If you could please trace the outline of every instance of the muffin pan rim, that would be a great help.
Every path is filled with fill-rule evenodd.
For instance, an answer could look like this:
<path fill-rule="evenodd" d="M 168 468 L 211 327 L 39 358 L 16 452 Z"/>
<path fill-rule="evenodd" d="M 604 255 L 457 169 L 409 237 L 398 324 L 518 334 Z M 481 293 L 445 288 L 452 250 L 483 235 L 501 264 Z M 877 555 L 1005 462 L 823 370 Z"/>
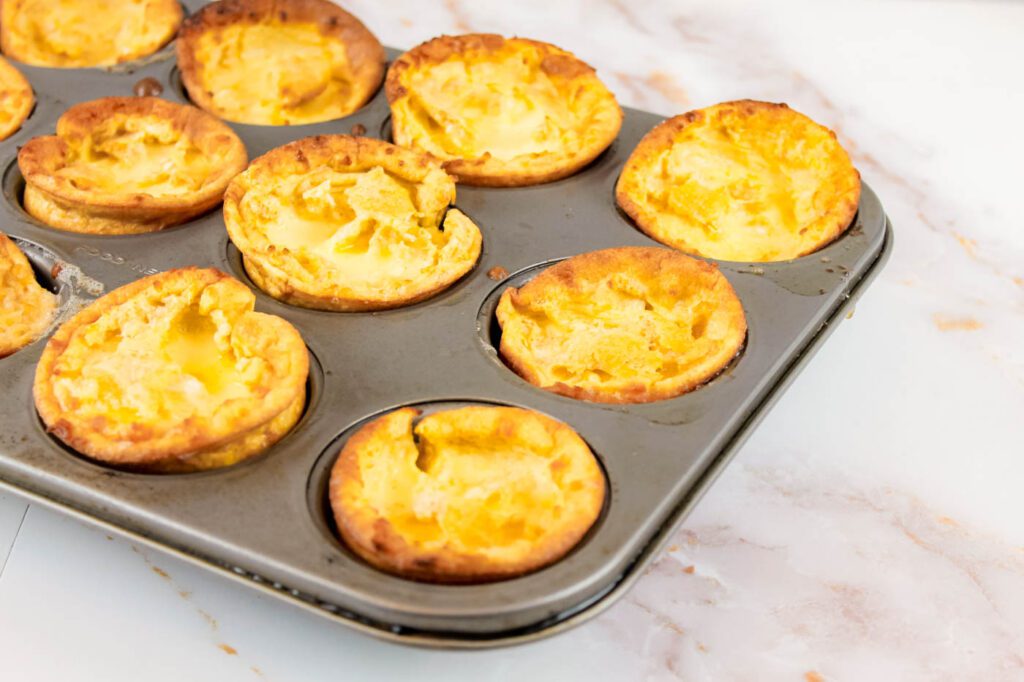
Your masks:
<path fill-rule="evenodd" d="M 0 439 L 0 485 L 100 524 L 232 575 L 353 627 L 397 641 L 434 646 L 492 646 L 544 636 L 597 612 L 637 576 L 662 536 L 679 522 L 678 499 L 659 499 L 655 516 L 632 526 L 616 516 L 642 475 L 624 477 L 629 452 L 608 452 L 614 425 L 627 425 L 645 448 L 659 438 L 691 438 L 696 424 L 729 424 L 729 432 L 706 441 L 707 458 L 691 457 L 689 473 L 667 488 L 683 490 L 690 497 L 707 487 L 701 477 L 727 460 L 789 376 L 793 363 L 807 357 L 856 291 L 878 268 L 890 246 L 881 205 L 866 186 L 855 225 L 873 215 L 866 237 L 851 228 L 824 249 L 795 261 L 765 264 L 718 262 L 747 309 L 782 297 L 816 320 L 758 382 L 758 395 L 747 399 L 742 410 L 726 415 L 695 410 L 705 399 L 724 400 L 738 392 L 745 370 L 714 388 L 712 383 L 646 411 L 644 405 L 600 406 L 554 395 L 526 383 L 485 356 L 475 324 L 484 296 L 506 284 L 489 280 L 484 273 L 497 264 L 515 272 L 539 263 L 610 246 L 657 245 L 616 212 L 612 190 L 618 173 L 634 142 L 661 117 L 624 108 L 626 123 L 607 155 L 575 175 L 550 185 L 506 189 L 459 187 L 457 205 L 481 224 L 485 246 L 475 269 L 446 292 L 407 309 L 359 314 L 312 311 L 269 300 L 257 290 L 257 309 L 282 315 L 296 325 L 325 368 L 320 408 L 307 416 L 306 431 L 247 467 L 230 467 L 201 481 L 193 477 L 149 476 L 137 483 L 100 471 L 73 481 L 54 464 L 53 444 Z M 268 491 L 267 504 L 282 504 L 281 513 L 294 515 L 296 534 L 308 515 L 306 503 L 309 474 L 331 439 L 356 421 L 394 406 L 455 397 L 531 408 L 571 425 L 588 443 L 602 464 L 614 504 L 603 512 L 599 531 L 559 562 L 521 578 L 475 586 L 435 586 L 355 568 L 321 565 L 325 547 L 314 542 L 296 564 L 281 559 L 298 539 L 282 537 L 280 553 L 260 553 L 261 536 L 219 533 L 221 527 L 194 521 L 215 501 L 204 497 L 212 484 L 240 486 L 235 513 L 249 514 L 253 499 L 243 497 L 263 480 L 279 476 L 279 489 Z M 7 206 L 5 232 L 42 245 L 102 281 L 107 291 L 130 281 L 156 266 L 210 265 L 229 272 L 223 223 L 217 210 L 170 232 L 124 237 L 97 237 L 63 232 L 26 221 Z M 54 99 L 58 107 L 104 95 L 129 94 L 135 81 L 150 75 L 163 83 L 165 98 L 180 101 L 168 84 L 173 58 L 127 71 L 23 69 L 42 103 L 48 87 L 86 71 L 71 97 Z M 365 107 L 344 119 L 283 129 L 230 124 L 246 142 L 251 158 L 286 141 L 324 132 L 349 133 L 353 123 L 375 134 L 388 110 L 380 90 Z M 353 369 L 414 342 L 423 347 L 419 360 L 461 368 L 449 387 L 429 371 L 410 377 L 400 396 L 389 367 L 372 367 L 373 382 L 358 382 Z M 0 390 L 25 391 L 43 345 L 37 342 L 0 362 Z M 580 562 L 597 560 L 611 521 L 636 530 L 644 541 L 606 549 L 599 565 Z M 25 424 L 24 405 L 0 404 L 0 425 Z M 825 276 L 819 260 L 829 254 L 850 264 L 849 272 Z M 33 134 L 44 134 L 64 109 L 36 112 Z M 648 452 L 643 469 L 684 460 L 671 451 Z M 378 327 L 377 355 L 358 347 L 352 337 Z M 740 357 L 744 361 L 778 338 L 752 336 Z M 338 401 L 349 391 L 358 391 L 354 406 L 338 411 Z M 11 156 L 12 141 L 0 142 L 0 160 Z M 395 580 L 415 588 L 390 595 Z M 613 426 L 587 427 L 588 418 Z M 784 291 L 807 285 L 801 294 Z M 810 286 L 820 280 L 824 294 Z"/>

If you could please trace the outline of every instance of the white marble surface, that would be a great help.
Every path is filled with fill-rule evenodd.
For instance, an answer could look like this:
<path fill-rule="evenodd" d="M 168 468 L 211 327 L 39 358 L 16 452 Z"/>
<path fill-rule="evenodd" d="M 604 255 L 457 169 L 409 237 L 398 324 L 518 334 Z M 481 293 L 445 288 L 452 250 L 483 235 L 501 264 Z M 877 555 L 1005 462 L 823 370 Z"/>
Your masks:
<path fill-rule="evenodd" d="M 1024 109 L 1024 5 L 1005 2 L 778 2 L 762 4 L 622 1 L 436 2 L 350 0 L 343 2 L 388 44 L 409 46 L 443 32 L 488 31 L 519 34 L 559 43 L 592 63 L 623 103 L 667 114 L 742 96 L 786 102 L 837 130 L 868 183 L 879 193 L 896 227 L 896 251 L 888 267 L 738 456 L 654 566 L 626 598 L 599 618 L 564 635 L 520 648 L 479 653 L 420 651 L 377 642 L 153 551 L 139 548 L 51 512 L 0 496 L 0 680 L 274 680 L 372 679 L 504 680 L 1024 680 L 1024 230 L 1021 113 Z"/>

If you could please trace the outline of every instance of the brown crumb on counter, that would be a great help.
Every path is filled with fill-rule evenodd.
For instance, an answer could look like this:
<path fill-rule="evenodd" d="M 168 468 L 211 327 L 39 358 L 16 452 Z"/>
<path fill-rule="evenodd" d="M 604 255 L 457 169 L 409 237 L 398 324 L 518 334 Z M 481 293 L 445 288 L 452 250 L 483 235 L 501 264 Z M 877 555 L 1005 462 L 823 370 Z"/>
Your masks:
<path fill-rule="evenodd" d="M 50 273 L 51 277 L 57 278 L 62 271 L 64 267 L 64 262 L 56 262 L 52 267 Z"/>
<path fill-rule="evenodd" d="M 825 682 L 825 680 L 820 674 L 815 671 L 807 671 L 804 676 L 806 682 Z"/>
<path fill-rule="evenodd" d="M 238 654 L 237 650 L 231 646 L 225 643 L 222 643 L 217 646 L 225 653 L 233 656 Z"/>
<path fill-rule="evenodd" d="M 500 281 L 508 277 L 509 273 L 504 267 L 500 266 L 494 266 L 487 272 L 487 276 L 491 279 L 496 281 Z"/>
<path fill-rule="evenodd" d="M 695 566 L 693 565 L 688 565 L 682 569 L 684 573 L 689 574 L 694 574 L 695 572 Z"/>
<path fill-rule="evenodd" d="M 366 134 L 367 128 L 362 123 L 357 123 L 352 126 L 351 130 L 351 134 L 355 136 L 362 136 Z"/>

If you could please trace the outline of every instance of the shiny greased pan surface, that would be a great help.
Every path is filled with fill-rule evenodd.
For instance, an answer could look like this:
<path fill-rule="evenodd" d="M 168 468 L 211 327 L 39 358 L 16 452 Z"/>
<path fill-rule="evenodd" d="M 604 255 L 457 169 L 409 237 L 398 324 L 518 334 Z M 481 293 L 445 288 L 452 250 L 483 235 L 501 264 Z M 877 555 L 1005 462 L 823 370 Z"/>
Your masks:
<path fill-rule="evenodd" d="M 622 131 L 611 148 L 580 174 L 548 185 L 516 189 L 458 188 L 457 205 L 480 226 L 484 239 L 482 259 L 468 276 L 440 296 L 410 307 L 378 313 L 331 313 L 292 308 L 257 291 L 257 309 L 285 317 L 300 330 L 312 354 L 308 409 L 295 430 L 268 452 L 232 468 L 187 475 L 141 475 L 105 468 L 75 455 L 46 433 L 32 407 L 31 383 L 46 337 L 0 362 L 0 485 L 170 552 L 374 635 L 429 646 L 476 647 L 513 643 L 552 633 L 594 615 L 624 593 L 807 359 L 882 265 L 891 247 L 891 230 L 876 195 L 865 186 L 855 224 L 836 243 L 797 261 L 768 264 L 720 263 L 748 314 L 749 333 L 744 351 L 724 373 L 700 389 L 674 399 L 644 405 L 601 405 L 557 396 L 529 385 L 504 366 L 496 354 L 500 331 L 492 318 L 498 295 L 509 285 L 520 285 L 554 260 L 605 247 L 654 244 L 615 207 L 613 185 L 632 148 L 661 117 L 627 108 Z M 568 423 L 586 439 L 606 470 L 610 493 L 602 516 L 581 544 L 559 563 L 522 578 L 476 586 L 443 586 L 411 582 L 379 572 L 359 560 L 335 538 L 326 501 L 327 473 L 346 437 L 366 419 L 398 406 L 416 404 L 428 411 L 467 402 L 510 404 L 540 411 Z M 218 267 L 248 283 L 239 254 L 228 241 L 220 209 L 184 225 L 148 235 L 99 237 L 59 232 L 39 224 L 19 207 L 23 183 L 16 165 L 17 148 L 32 136 L 52 134 L 57 118 L 70 104 L 110 95 L 130 95 L 141 78 L 156 78 L 168 100 L 186 102 L 170 48 L 144 63 L 114 69 L 51 70 L 18 65 L 34 87 L 39 104 L 22 129 L 0 145 L 0 168 L 4 169 L 0 225 L 29 255 L 41 279 L 60 293 L 61 319 L 100 294 L 150 273 L 187 265 Z M 367 136 L 388 137 L 388 107 L 381 91 L 367 106 L 346 119 L 313 125 L 275 128 L 232 124 L 253 158 L 274 147 L 308 135 L 366 130 Z M 496 265 L 513 274 L 499 283 L 487 275 Z"/>

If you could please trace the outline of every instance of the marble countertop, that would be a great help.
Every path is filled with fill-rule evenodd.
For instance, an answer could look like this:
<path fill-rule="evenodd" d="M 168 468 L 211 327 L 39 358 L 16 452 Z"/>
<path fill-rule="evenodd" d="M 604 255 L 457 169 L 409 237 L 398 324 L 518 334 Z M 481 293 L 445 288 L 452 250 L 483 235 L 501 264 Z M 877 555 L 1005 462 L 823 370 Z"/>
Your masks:
<path fill-rule="evenodd" d="M 781 100 L 836 130 L 864 177 L 880 196 L 896 228 L 896 250 L 887 268 L 755 433 L 658 560 L 625 598 L 593 621 L 556 637 L 522 647 L 484 652 L 425 651 L 378 642 L 178 560 L 0 494 L 0 678 L 15 680 L 445 680 L 589 679 L 594 680 L 1024 680 L 1024 261 L 1020 113 L 1024 108 L 1024 5 L 999 2 L 726 2 L 586 1 L 438 2 L 347 0 L 343 3 L 389 45 L 411 46 L 443 32 L 489 31 L 540 38 L 572 50 L 595 67 L 623 104 L 669 115 L 732 98 Z"/>

